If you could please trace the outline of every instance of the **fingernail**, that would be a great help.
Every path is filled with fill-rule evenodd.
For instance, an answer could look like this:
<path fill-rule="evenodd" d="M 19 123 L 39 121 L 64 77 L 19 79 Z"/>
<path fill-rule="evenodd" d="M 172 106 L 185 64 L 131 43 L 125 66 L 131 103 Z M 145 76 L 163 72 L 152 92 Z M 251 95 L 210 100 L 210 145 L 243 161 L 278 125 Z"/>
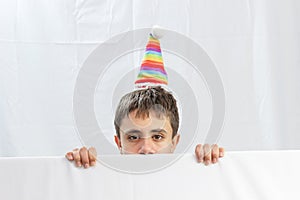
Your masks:
<path fill-rule="evenodd" d="M 86 168 L 90 167 L 88 166 L 90 165 L 86 163 L 84 166 Z"/>
<path fill-rule="evenodd" d="M 221 157 L 225 155 L 224 154 L 223 152 L 220 152 L 220 155 Z"/>
<path fill-rule="evenodd" d="M 213 163 L 216 163 L 216 158 L 213 158 Z"/>
<path fill-rule="evenodd" d="M 77 162 L 77 166 L 79 167 L 83 166 L 81 164 L 81 162 Z"/>
<path fill-rule="evenodd" d="M 205 163 L 205 165 L 209 165 L 210 163 L 210 161 L 208 159 Z"/>
<path fill-rule="evenodd" d="M 91 162 L 91 166 L 95 166 L 96 163 L 93 161 Z"/>
<path fill-rule="evenodd" d="M 204 162 L 203 161 L 203 159 L 200 159 L 200 163 Z"/>

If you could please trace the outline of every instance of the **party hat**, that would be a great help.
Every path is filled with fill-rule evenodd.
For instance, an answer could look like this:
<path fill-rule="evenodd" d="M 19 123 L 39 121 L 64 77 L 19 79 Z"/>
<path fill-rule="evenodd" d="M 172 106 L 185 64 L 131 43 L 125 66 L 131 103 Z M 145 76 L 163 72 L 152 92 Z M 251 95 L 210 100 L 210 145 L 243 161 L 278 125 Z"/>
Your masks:
<path fill-rule="evenodd" d="M 146 88 L 150 86 L 158 86 L 156 85 L 166 86 L 168 85 L 168 81 L 167 74 L 165 70 L 161 51 L 159 37 L 160 39 L 161 35 L 160 29 L 154 27 L 152 33 L 150 33 L 147 45 L 146 44 L 146 49 L 142 62 L 139 73 L 135 82 L 135 87 L 138 88 Z"/>

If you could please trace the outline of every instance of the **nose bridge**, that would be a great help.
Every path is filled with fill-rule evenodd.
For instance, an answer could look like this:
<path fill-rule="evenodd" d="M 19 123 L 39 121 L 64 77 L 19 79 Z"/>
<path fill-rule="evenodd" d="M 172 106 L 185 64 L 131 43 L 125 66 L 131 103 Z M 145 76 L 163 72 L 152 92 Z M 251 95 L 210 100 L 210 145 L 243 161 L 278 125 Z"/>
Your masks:
<path fill-rule="evenodd" d="M 140 154 L 151 154 L 155 153 L 155 151 L 153 147 L 153 142 L 151 137 L 149 138 L 144 138 L 140 141 L 141 143 L 139 151 Z"/>

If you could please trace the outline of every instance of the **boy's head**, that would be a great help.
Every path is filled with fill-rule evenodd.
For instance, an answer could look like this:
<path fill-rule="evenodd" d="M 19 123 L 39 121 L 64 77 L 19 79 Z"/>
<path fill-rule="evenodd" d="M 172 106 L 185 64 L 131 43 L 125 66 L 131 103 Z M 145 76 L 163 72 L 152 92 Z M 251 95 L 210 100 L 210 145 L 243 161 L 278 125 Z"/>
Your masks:
<path fill-rule="evenodd" d="M 176 101 L 172 94 L 159 86 L 155 86 L 142 89 L 131 92 L 123 96 L 120 101 L 116 111 L 114 123 L 116 132 L 115 141 L 122 153 L 138 153 L 142 154 L 163 153 L 171 153 L 174 151 L 179 140 L 179 134 L 177 134 L 179 123 L 179 115 Z"/>

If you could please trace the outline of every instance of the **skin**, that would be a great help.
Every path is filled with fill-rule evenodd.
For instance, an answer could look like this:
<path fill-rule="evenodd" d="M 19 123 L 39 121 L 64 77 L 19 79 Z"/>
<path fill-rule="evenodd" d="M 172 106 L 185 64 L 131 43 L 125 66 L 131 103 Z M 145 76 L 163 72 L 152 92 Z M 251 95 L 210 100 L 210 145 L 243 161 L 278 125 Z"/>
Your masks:
<path fill-rule="evenodd" d="M 180 135 L 178 134 L 172 138 L 172 128 L 169 119 L 164 116 L 156 116 L 154 111 L 149 111 L 149 117 L 145 118 L 136 118 L 136 111 L 134 111 L 129 114 L 130 115 L 122 120 L 120 128 L 120 138 L 117 136 L 115 136 L 115 141 L 119 149 L 121 154 L 145 154 L 168 153 L 173 153 L 179 141 Z"/>
<path fill-rule="evenodd" d="M 136 111 L 133 111 L 121 121 L 120 130 L 120 138 L 116 135 L 114 136 L 115 142 L 120 151 L 121 154 L 150 154 L 169 153 L 173 153 L 180 139 L 180 135 L 176 134 L 172 139 L 172 129 L 169 118 L 162 116 L 157 116 L 154 111 L 149 111 L 149 117 L 141 118 L 136 118 Z M 219 158 L 224 157 L 224 148 L 219 148 L 217 144 L 210 145 L 208 144 L 198 144 L 195 148 L 195 153 L 197 162 L 207 165 L 217 163 Z M 96 165 L 97 155 L 96 149 L 93 147 L 89 148 L 83 147 L 79 149 L 77 148 L 66 154 L 66 158 L 70 161 L 74 161 L 76 166 L 86 168 Z"/>

